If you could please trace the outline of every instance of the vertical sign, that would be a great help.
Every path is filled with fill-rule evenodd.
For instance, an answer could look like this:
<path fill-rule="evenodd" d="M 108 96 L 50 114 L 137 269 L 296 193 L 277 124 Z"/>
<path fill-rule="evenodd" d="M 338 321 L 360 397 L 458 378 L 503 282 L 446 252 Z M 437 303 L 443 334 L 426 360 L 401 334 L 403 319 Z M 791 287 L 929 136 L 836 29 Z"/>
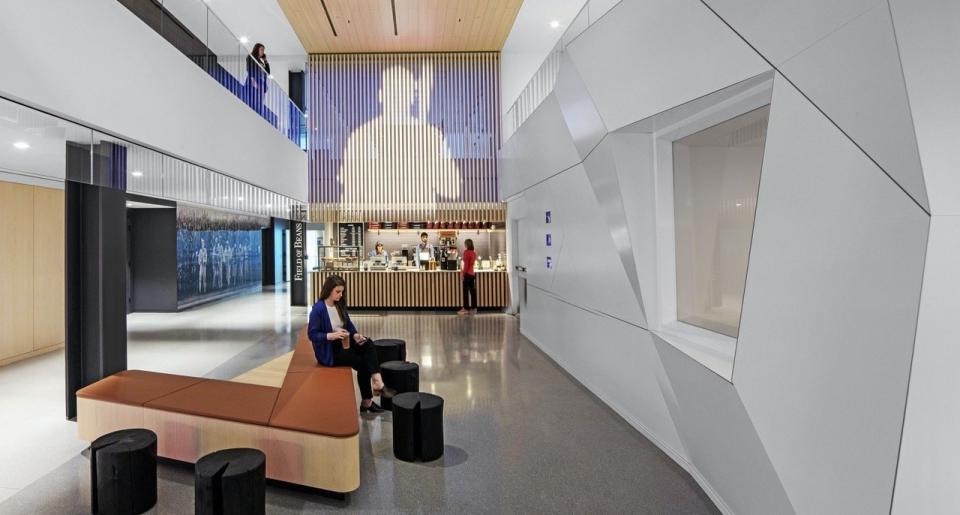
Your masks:
<path fill-rule="evenodd" d="M 305 258 L 306 228 L 306 223 L 302 221 L 292 221 L 291 224 L 290 250 L 289 254 L 291 261 L 290 269 L 291 271 L 291 306 L 307 306 Z"/>

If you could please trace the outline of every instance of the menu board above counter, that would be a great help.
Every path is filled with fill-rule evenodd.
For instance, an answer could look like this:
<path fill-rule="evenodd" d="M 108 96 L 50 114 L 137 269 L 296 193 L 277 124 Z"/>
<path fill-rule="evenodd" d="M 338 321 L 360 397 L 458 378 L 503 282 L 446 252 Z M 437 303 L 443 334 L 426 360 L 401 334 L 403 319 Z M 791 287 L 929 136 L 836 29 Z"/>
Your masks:
<path fill-rule="evenodd" d="M 363 243 L 363 223 L 338 223 L 338 247 L 362 247 Z"/>

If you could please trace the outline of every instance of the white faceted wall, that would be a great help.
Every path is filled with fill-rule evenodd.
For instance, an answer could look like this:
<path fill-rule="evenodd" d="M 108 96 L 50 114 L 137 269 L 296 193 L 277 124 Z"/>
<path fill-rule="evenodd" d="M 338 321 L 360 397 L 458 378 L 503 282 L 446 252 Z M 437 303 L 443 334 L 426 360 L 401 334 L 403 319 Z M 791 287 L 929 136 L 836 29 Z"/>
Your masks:
<path fill-rule="evenodd" d="M 693 475 L 724 513 L 960 513 L 954 464 L 959 430 L 960 356 L 951 321 L 960 311 L 956 215 L 960 214 L 960 101 L 960 6 L 939 0 L 812 0 L 622 0 L 597 20 L 579 22 L 563 40 L 555 89 L 504 144 L 503 191 L 520 239 L 515 258 L 527 269 L 528 296 L 520 308 L 522 332 Z M 733 106 L 746 106 L 749 89 L 770 79 L 773 89 L 739 335 L 729 356 L 707 339 L 681 338 L 667 330 L 673 275 L 664 237 L 673 231 L 670 164 L 664 162 L 661 140 L 693 113 L 716 118 Z"/>

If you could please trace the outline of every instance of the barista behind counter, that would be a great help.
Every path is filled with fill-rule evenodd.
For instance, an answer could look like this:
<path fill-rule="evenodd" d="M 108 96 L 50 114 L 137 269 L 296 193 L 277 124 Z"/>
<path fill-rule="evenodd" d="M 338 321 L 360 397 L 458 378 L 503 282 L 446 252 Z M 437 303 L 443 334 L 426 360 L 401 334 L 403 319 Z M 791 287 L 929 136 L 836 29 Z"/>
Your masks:
<path fill-rule="evenodd" d="M 385 262 L 389 262 L 390 258 L 390 254 L 384 248 L 383 242 L 377 241 L 374 249 L 369 252 L 368 257 L 372 259 L 374 258 L 381 257 Z"/>
<path fill-rule="evenodd" d="M 428 261 L 434 257 L 434 248 L 432 244 L 428 243 L 428 235 L 425 231 L 420 234 L 420 242 L 414 249 L 414 253 L 413 260 L 416 267 L 420 268 L 420 262 L 422 256 Z"/>

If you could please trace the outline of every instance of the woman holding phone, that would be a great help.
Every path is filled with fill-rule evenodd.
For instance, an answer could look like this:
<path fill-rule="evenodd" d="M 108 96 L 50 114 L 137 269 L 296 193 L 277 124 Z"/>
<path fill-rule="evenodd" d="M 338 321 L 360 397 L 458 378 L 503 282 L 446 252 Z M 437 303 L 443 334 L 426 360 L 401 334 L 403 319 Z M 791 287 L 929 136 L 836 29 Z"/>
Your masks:
<path fill-rule="evenodd" d="M 357 331 L 348 314 L 344 297 L 345 283 L 344 279 L 337 275 L 331 275 L 324 283 L 320 293 L 320 300 L 313 307 L 309 317 L 308 332 L 318 364 L 325 366 L 348 366 L 357 371 L 357 380 L 362 400 L 360 407 L 361 412 L 379 413 L 385 411 L 373 401 L 374 391 L 382 391 L 383 383 L 374 346 L 371 341 Z"/>

